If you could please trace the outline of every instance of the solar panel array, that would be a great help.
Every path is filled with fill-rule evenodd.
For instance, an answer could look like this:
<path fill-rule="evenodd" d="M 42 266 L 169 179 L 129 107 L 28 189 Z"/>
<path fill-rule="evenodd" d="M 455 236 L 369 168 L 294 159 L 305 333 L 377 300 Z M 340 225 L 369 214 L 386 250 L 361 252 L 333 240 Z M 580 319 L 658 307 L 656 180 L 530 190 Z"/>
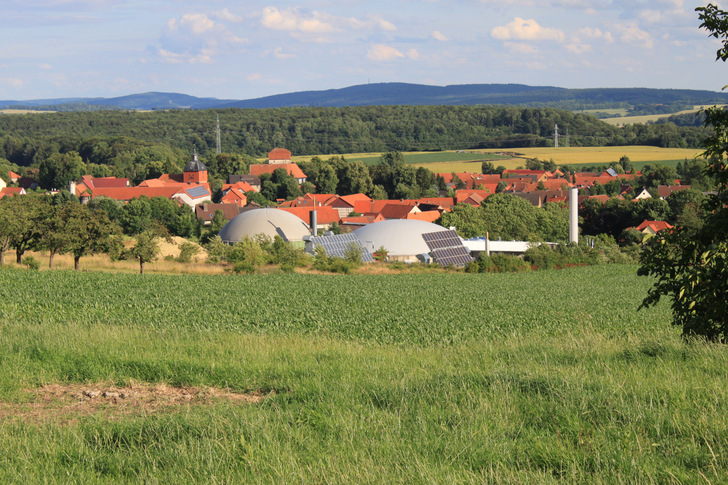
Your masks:
<path fill-rule="evenodd" d="M 443 266 L 453 265 L 454 266 L 464 266 L 473 260 L 469 250 L 463 245 L 461 240 L 455 230 L 448 230 L 422 234 L 423 239 L 427 245 L 435 262 Z"/>
<path fill-rule="evenodd" d="M 310 240 L 314 248 L 321 246 L 325 249 L 328 256 L 346 258 L 346 252 L 353 246 L 360 250 L 362 262 L 374 262 L 373 256 L 366 248 L 358 237 L 352 233 L 337 235 L 312 237 Z"/>
<path fill-rule="evenodd" d="M 459 247 L 445 248 L 432 250 L 432 255 L 435 262 L 443 266 L 451 265 L 461 267 L 474 260 L 473 259 L 469 251 L 464 245 Z"/>
<path fill-rule="evenodd" d="M 186 190 L 187 193 L 190 197 L 195 198 L 201 197 L 210 194 L 208 190 L 204 187 L 202 186 L 197 186 Z"/>

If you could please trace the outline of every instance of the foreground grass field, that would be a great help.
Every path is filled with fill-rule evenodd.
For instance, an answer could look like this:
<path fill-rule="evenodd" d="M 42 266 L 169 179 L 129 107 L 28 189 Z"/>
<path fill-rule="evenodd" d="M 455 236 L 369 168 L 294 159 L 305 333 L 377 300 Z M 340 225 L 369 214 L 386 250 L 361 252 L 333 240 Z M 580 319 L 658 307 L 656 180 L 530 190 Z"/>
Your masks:
<path fill-rule="evenodd" d="M 0 480 L 4 483 L 66 482 L 231 483 L 311 482 L 322 483 L 562 483 L 719 483 L 728 479 L 725 371 L 728 361 L 724 346 L 684 343 L 670 325 L 668 307 L 635 311 L 650 282 L 629 266 L 600 266 L 517 274 L 162 276 L 0 269 Z M 152 397 L 133 407 L 122 405 L 126 397 L 91 398 L 89 390 L 105 388 Z M 174 388 L 191 398 L 173 401 Z"/>

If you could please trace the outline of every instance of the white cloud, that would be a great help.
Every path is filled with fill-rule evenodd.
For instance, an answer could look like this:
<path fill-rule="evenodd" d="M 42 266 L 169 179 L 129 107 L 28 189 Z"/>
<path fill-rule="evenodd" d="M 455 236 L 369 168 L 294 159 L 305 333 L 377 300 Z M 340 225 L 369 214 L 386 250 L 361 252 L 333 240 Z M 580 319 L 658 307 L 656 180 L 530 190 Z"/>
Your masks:
<path fill-rule="evenodd" d="M 654 41 L 649 33 L 640 29 L 637 24 L 632 22 L 616 26 L 616 29 L 620 32 L 619 40 L 624 43 L 636 45 L 643 48 L 650 49 L 654 46 Z"/>
<path fill-rule="evenodd" d="M 44 70 L 48 70 L 52 69 L 52 66 L 50 64 L 44 63 L 38 65 L 39 68 Z"/>
<path fill-rule="evenodd" d="M 491 36 L 499 40 L 526 40 L 530 41 L 537 40 L 549 40 L 562 41 L 564 38 L 564 33 L 558 29 L 546 28 L 541 26 L 533 19 L 525 20 L 517 16 L 512 22 L 506 25 L 495 27 L 491 32 Z"/>
<path fill-rule="evenodd" d="M 187 14 L 182 16 L 179 27 L 188 29 L 195 34 L 201 34 L 214 28 L 215 22 L 203 14 Z"/>
<path fill-rule="evenodd" d="M 403 58 L 406 56 L 396 49 L 392 47 L 381 44 L 376 44 L 369 50 L 366 57 L 371 60 L 376 61 L 391 61 L 395 60 L 399 58 Z"/>
<path fill-rule="evenodd" d="M 406 56 L 407 54 L 407 57 L 413 60 L 415 60 L 419 59 L 420 55 L 418 51 L 417 50 L 413 48 L 408 50 Z"/>
<path fill-rule="evenodd" d="M 326 21 L 321 14 L 314 12 L 307 15 L 300 12 L 296 9 L 289 8 L 281 10 L 276 7 L 266 7 L 263 11 L 261 19 L 263 26 L 272 30 L 276 30 L 293 32 L 318 33 L 331 33 L 337 30 L 334 25 Z"/>
<path fill-rule="evenodd" d="M 243 21 L 243 17 L 235 15 L 226 8 L 222 10 L 214 13 L 213 16 L 220 20 L 235 23 L 239 23 Z"/>
<path fill-rule="evenodd" d="M 205 14 L 184 14 L 179 19 L 173 18 L 168 21 L 166 30 L 160 40 L 160 44 L 156 51 L 163 63 L 212 63 L 214 59 L 222 48 L 228 48 L 245 43 L 247 41 L 230 32 L 222 22 L 217 22 Z M 224 10 L 212 15 L 221 17 L 225 16 L 230 17 L 228 10 Z"/>
<path fill-rule="evenodd" d="M 447 41 L 449 40 L 448 37 L 447 37 L 439 31 L 438 32 L 437 30 L 432 32 L 432 37 L 440 41 Z"/>
<path fill-rule="evenodd" d="M 345 33 L 352 30 L 395 31 L 397 26 L 377 16 L 370 16 L 364 20 L 351 17 L 347 18 L 334 16 L 326 13 L 314 11 L 305 11 L 295 8 L 280 9 L 276 7 L 266 7 L 261 13 L 261 23 L 266 29 L 288 32 L 292 34 L 305 34 L 315 36 Z M 314 41 L 326 41 L 320 37 L 313 37 Z M 312 40 L 312 39 L 298 36 L 300 40 Z"/>
<path fill-rule="evenodd" d="M 263 77 L 264 76 L 260 73 L 252 73 L 246 76 L 246 80 L 251 81 L 258 81 L 262 79 Z"/>
<path fill-rule="evenodd" d="M 505 46 L 511 51 L 515 53 L 521 54 L 532 55 L 537 54 L 537 49 L 531 45 L 522 43 L 510 42 L 505 42 Z"/>

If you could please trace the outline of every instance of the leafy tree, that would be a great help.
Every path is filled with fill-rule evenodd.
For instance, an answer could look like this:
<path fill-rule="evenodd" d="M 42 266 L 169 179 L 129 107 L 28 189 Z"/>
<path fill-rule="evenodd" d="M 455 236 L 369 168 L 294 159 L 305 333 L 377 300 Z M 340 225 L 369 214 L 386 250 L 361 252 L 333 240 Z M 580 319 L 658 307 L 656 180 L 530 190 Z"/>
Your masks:
<path fill-rule="evenodd" d="M 79 271 L 81 257 L 102 252 L 108 252 L 112 244 L 112 238 L 121 233 L 121 228 L 110 220 L 106 212 L 100 209 L 94 209 L 86 205 L 74 205 L 69 207 L 68 221 L 65 230 L 68 237 L 67 249 L 74 257 L 74 269 Z"/>
<path fill-rule="evenodd" d="M 641 253 L 639 274 L 656 276 L 656 281 L 639 308 L 654 306 L 664 296 L 670 298 L 674 324 L 682 327 L 683 335 L 688 337 L 697 336 L 716 341 L 728 342 L 728 227 L 728 160 L 725 155 L 728 148 L 728 112 L 717 106 L 704 110 L 706 125 L 712 126 L 714 133 L 706 140 L 704 156 L 710 161 L 706 171 L 716 179 L 718 193 L 708 196 L 704 205 L 703 226 L 696 230 L 678 228 L 670 232 L 665 231 L 650 239 L 649 248 Z M 702 27 L 710 31 L 710 36 L 720 39 L 722 46 L 717 52 L 717 58 L 723 61 L 728 60 L 728 13 L 712 4 L 697 8 Z"/>
<path fill-rule="evenodd" d="M 127 204 L 121 207 L 118 216 L 118 220 L 125 234 L 130 235 L 135 235 L 140 233 L 151 226 L 152 222 L 152 207 L 150 199 L 145 196 L 133 199 Z"/>
<path fill-rule="evenodd" d="M 63 154 L 57 153 L 43 160 L 39 165 L 38 178 L 38 182 L 41 188 L 48 189 L 68 189 L 70 182 L 79 179 L 86 171 L 86 167 L 78 153 L 73 151 Z"/>
<path fill-rule="evenodd" d="M 6 197 L 2 200 L 7 200 L 8 207 L 12 215 L 11 225 L 9 228 L 10 247 L 16 250 L 16 260 L 17 264 L 21 264 L 22 258 L 26 251 L 33 248 L 38 237 L 37 222 L 40 216 L 43 202 L 41 196 L 29 195 L 25 196 Z"/>
<path fill-rule="evenodd" d="M 49 268 L 52 269 L 55 255 L 67 252 L 70 238 L 67 228 L 69 222 L 72 216 L 73 206 L 79 205 L 75 202 L 69 202 L 53 204 L 49 197 L 42 197 L 39 201 L 39 206 L 36 219 L 35 230 L 37 233 L 33 247 L 37 250 L 45 250 L 49 251 Z"/>
<path fill-rule="evenodd" d="M 169 239 L 169 234 L 163 226 L 155 225 L 136 234 L 134 246 L 129 250 L 129 254 L 134 258 L 138 260 L 140 264 L 140 274 L 144 274 L 144 267 L 146 263 L 155 261 L 160 252 L 159 241 L 160 238 Z"/>

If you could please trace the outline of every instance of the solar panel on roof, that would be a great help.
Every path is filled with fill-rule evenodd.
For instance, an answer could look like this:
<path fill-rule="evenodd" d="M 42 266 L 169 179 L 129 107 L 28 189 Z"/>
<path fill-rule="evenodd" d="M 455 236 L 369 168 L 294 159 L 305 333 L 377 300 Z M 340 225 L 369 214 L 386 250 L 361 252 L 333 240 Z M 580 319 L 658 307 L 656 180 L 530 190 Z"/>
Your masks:
<path fill-rule="evenodd" d="M 209 191 L 204 187 L 202 186 L 197 186 L 186 190 L 187 193 L 190 197 L 195 198 L 202 197 L 208 195 L 210 195 Z"/>
<path fill-rule="evenodd" d="M 373 256 L 366 248 L 358 237 L 350 233 L 346 234 L 327 236 L 314 236 L 310 240 L 314 248 L 321 245 L 326 251 L 327 255 L 334 257 L 346 258 L 346 252 L 350 249 L 352 245 L 360 251 L 362 262 L 374 262 Z"/>

